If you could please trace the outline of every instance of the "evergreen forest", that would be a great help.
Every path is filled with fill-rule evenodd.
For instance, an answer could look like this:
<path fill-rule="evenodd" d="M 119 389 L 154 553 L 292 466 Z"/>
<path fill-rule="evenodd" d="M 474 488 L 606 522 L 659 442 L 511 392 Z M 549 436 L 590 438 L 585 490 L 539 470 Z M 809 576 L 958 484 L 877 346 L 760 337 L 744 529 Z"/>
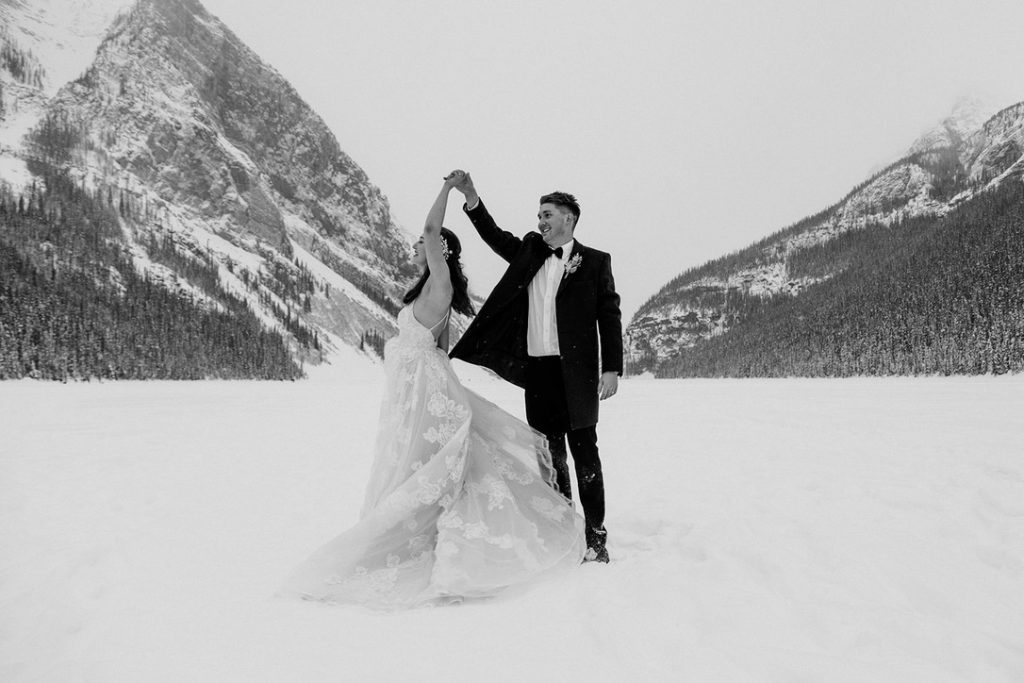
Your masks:
<path fill-rule="evenodd" d="M 70 379 L 183 379 L 230 378 L 295 379 L 304 374 L 290 355 L 284 336 L 264 329 L 246 302 L 220 287 L 216 264 L 211 259 L 178 252 L 171 241 L 150 239 L 146 254 L 154 261 L 171 264 L 205 295 L 205 299 L 170 289 L 136 270 L 122 233 L 122 221 L 131 208 L 124 196 L 87 191 L 47 164 L 38 164 L 36 170 L 46 177 L 42 187 L 16 197 L 9 191 L 0 192 L 0 380 L 25 377 L 66 381 Z M 303 344 L 319 346 L 312 334 Z M 300 336 L 303 328 L 293 324 Z"/>
<path fill-rule="evenodd" d="M 1024 183 L 1007 181 L 942 216 L 906 218 L 891 225 L 871 224 L 790 255 L 787 266 L 791 277 L 833 275 L 796 296 L 761 297 L 707 292 L 734 323 L 727 332 L 702 341 L 661 362 L 654 371 L 660 377 L 736 377 L 995 374 L 1024 371 Z"/>

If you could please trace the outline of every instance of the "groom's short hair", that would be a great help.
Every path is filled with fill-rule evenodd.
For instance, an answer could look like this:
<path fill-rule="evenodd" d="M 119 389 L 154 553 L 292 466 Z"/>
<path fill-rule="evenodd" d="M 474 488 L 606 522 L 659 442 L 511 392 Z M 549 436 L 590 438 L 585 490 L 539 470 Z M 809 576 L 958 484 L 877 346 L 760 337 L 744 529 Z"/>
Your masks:
<path fill-rule="evenodd" d="M 577 199 L 571 194 L 559 191 L 544 195 L 540 199 L 540 204 L 550 203 L 567 210 L 575 216 L 574 227 L 578 223 L 581 211 Z"/>

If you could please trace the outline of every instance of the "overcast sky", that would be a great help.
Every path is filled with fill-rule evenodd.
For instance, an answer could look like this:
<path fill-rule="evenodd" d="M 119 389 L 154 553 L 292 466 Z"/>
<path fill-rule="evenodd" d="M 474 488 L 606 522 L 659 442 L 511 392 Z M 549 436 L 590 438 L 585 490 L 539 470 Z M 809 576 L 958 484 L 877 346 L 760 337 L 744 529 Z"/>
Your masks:
<path fill-rule="evenodd" d="M 921 132 L 941 121 L 961 95 L 982 96 L 994 111 L 1024 99 L 1024 1 L 858 0 L 849 2 L 518 0 L 514 2 L 359 0 L 203 0 L 204 4 L 288 80 L 333 130 L 341 145 L 388 197 L 397 223 L 416 235 L 444 174 L 456 166 L 469 170 L 498 224 L 518 234 L 534 228 L 538 196 L 558 188 L 578 195 L 583 210 L 576 236 L 585 244 L 610 252 L 627 321 L 639 305 L 681 271 L 746 245 L 834 202 L 881 165 L 896 160 Z M 453 198 L 446 224 L 465 238 L 465 259 L 474 291 L 485 296 L 505 265 L 482 245 Z"/>

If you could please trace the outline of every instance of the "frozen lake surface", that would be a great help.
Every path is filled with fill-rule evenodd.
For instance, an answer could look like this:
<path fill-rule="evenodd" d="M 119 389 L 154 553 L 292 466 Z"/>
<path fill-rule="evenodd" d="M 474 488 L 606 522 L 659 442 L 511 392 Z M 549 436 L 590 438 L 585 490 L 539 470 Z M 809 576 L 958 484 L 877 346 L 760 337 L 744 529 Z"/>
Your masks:
<path fill-rule="evenodd" d="M 221 681 L 822 680 L 1024 681 L 1024 377 L 816 380 L 626 380 L 603 409 L 599 433 L 607 489 L 610 566 L 583 565 L 576 574 L 486 602 L 388 615 L 277 599 L 273 592 L 298 562 L 356 519 L 369 467 L 380 393 L 380 368 L 354 362 L 298 383 L 0 383 L 0 679 L 7 681 Z M 518 392 L 459 363 L 468 386 L 522 416 Z"/>

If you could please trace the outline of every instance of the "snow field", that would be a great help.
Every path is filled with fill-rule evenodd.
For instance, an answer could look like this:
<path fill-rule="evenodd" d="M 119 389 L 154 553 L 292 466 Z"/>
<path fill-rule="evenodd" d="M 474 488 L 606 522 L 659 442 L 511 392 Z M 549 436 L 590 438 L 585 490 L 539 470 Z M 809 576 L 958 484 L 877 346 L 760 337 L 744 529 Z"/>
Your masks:
<path fill-rule="evenodd" d="M 356 519 L 368 470 L 380 395 L 380 369 L 351 357 L 300 382 L 0 383 L 0 680 L 52 681 L 573 680 L 715 681 L 844 680 L 1014 681 L 1024 677 L 1024 377 L 819 380 L 624 380 L 617 396 L 604 404 L 599 432 L 607 491 L 610 566 L 583 565 L 577 574 L 478 603 L 392 614 L 275 599 L 275 589 L 299 560 Z M 467 385 L 522 416 L 518 391 L 458 362 Z"/>

